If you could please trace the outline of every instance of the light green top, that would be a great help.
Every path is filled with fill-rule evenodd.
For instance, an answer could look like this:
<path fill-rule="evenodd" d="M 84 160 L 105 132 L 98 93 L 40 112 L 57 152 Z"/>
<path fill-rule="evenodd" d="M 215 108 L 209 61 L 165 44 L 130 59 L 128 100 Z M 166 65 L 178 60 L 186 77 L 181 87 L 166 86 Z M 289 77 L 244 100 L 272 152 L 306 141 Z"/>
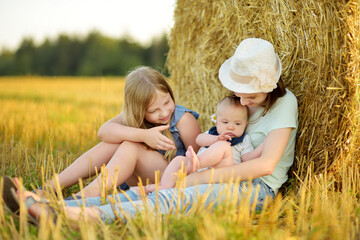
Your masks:
<path fill-rule="evenodd" d="M 275 129 L 286 128 L 292 128 L 290 139 L 282 156 L 271 175 L 260 177 L 267 185 L 273 189 L 276 195 L 281 185 L 288 179 L 287 173 L 294 160 L 295 144 L 296 133 L 298 126 L 298 109 L 297 100 L 293 93 L 286 88 L 287 93 L 283 97 L 279 98 L 271 108 L 265 115 L 266 116 L 259 117 L 264 109 L 262 108 L 258 109 L 249 119 L 249 124 L 245 132 L 250 135 L 254 149 L 262 143 L 269 132 Z"/>

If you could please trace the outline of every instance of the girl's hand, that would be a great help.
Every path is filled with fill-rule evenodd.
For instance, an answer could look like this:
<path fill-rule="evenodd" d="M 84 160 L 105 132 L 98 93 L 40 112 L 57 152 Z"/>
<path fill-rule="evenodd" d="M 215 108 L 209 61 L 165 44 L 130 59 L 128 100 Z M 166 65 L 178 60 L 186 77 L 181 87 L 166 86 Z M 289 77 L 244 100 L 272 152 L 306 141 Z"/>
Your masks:
<path fill-rule="evenodd" d="M 148 129 L 145 130 L 144 139 L 144 143 L 145 143 L 150 147 L 154 149 L 161 150 L 171 150 L 176 148 L 173 142 L 168 138 L 164 136 L 161 132 L 169 128 L 169 125 L 165 125 L 163 126 L 159 126 Z"/>
<path fill-rule="evenodd" d="M 226 132 L 223 133 L 217 136 L 217 140 L 215 141 L 225 141 L 230 140 L 231 142 L 231 137 L 230 136 L 226 134 Z"/>

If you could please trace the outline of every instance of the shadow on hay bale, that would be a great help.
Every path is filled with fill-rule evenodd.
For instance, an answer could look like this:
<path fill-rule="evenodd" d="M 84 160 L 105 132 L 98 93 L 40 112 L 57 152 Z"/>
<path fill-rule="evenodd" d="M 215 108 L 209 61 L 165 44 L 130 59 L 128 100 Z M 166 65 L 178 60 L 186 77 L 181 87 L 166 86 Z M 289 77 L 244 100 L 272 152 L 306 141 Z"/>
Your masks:
<path fill-rule="evenodd" d="M 306 1 L 290 0 L 234 1 L 178 0 L 174 15 L 175 23 L 171 33 L 169 42 L 170 48 L 167 63 L 178 102 L 201 113 L 200 123 L 204 131 L 211 126 L 210 115 L 214 113 L 217 101 L 229 92 L 218 81 L 218 70 L 223 61 L 232 56 L 238 44 L 247 37 L 259 37 L 272 42 L 282 61 L 283 69 L 282 77 L 286 85 L 297 97 L 299 104 L 299 126 L 296 149 L 296 158 L 289 175 L 296 174 L 303 179 L 309 166 L 315 174 L 328 170 L 333 172 L 351 161 L 359 161 L 359 81 L 360 75 L 359 0 L 345 1 L 321 0 Z"/>

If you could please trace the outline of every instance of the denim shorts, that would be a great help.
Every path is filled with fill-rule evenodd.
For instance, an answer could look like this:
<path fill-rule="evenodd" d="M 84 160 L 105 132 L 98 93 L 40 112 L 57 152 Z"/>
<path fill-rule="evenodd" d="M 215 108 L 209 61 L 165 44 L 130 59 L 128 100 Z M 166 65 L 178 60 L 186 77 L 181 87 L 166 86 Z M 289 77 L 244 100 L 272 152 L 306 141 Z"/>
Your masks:
<path fill-rule="evenodd" d="M 255 189 L 259 188 L 256 201 L 256 210 L 261 210 L 267 196 L 274 200 L 275 194 L 273 190 L 260 179 L 255 179 L 252 181 L 241 181 L 236 192 L 233 184 L 205 184 L 193 186 L 185 188 L 172 188 L 148 194 L 144 202 L 141 197 L 133 188 L 123 193 L 108 197 L 105 204 L 102 204 L 100 197 L 86 198 L 85 201 L 79 200 L 75 200 L 65 201 L 67 206 L 79 206 L 84 205 L 87 207 L 95 207 L 99 209 L 101 214 L 101 219 L 106 222 L 112 222 L 118 218 L 122 218 L 125 222 L 127 218 L 135 216 L 137 213 L 145 208 L 154 210 L 156 205 L 158 211 L 163 214 L 168 214 L 174 211 L 172 209 L 180 209 L 185 212 L 189 211 L 194 207 L 198 207 L 198 199 L 205 196 L 203 208 L 212 205 L 210 206 L 215 207 L 223 202 L 225 194 L 221 194 L 230 188 L 233 193 L 237 194 L 239 203 L 240 203 L 243 191 L 247 189 L 252 189 L 250 200 L 250 204 L 254 202 L 257 190 Z"/>

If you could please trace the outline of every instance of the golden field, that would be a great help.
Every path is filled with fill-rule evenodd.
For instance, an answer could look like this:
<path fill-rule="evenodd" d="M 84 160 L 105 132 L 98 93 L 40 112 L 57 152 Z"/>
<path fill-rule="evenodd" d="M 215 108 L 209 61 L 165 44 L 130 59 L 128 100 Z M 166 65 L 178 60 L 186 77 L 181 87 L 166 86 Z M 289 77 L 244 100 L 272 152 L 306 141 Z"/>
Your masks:
<path fill-rule="evenodd" d="M 174 215 L 162 216 L 155 213 L 143 212 L 136 218 L 125 223 L 120 221 L 109 225 L 85 221 L 79 222 L 79 229 L 73 228 L 71 222 L 61 213 L 56 224 L 43 218 L 39 227 L 28 225 L 23 215 L 19 219 L 0 208 L 0 239 L 179 239 L 343 239 L 360 239 L 360 177 L 358 161 L 354 159 L 346 166 L 342 166 L 335 175 L 325 173 L 314 176 L 309 168 L 307 177 L 290 183 L 286 193 L 277 197 L 275 201 L 269 202 L 262 212 L 250 211 L 252 207 L 247 205 L 247 195 L 241 205 L 236 205 L 230 195 L 223 205 L 214 210 L 203 209 L 200 201 L 198 208 L 189 213 L 183 214 L 177 210 Z M 120 78 L 87 78 L 1 77 L 0 83 L 0 175 L 21 176 L 25 186 L 30 189 L 42 184 L 42 178 L 46 179 L 65 168 L 81 154 L 99 141 L 96 137 L 97 130 L 103 122 L 118 114 L 122 110 L 124 80 Z M 78 186 L 64 191 L 65 197 L 77 190 Z"/>

